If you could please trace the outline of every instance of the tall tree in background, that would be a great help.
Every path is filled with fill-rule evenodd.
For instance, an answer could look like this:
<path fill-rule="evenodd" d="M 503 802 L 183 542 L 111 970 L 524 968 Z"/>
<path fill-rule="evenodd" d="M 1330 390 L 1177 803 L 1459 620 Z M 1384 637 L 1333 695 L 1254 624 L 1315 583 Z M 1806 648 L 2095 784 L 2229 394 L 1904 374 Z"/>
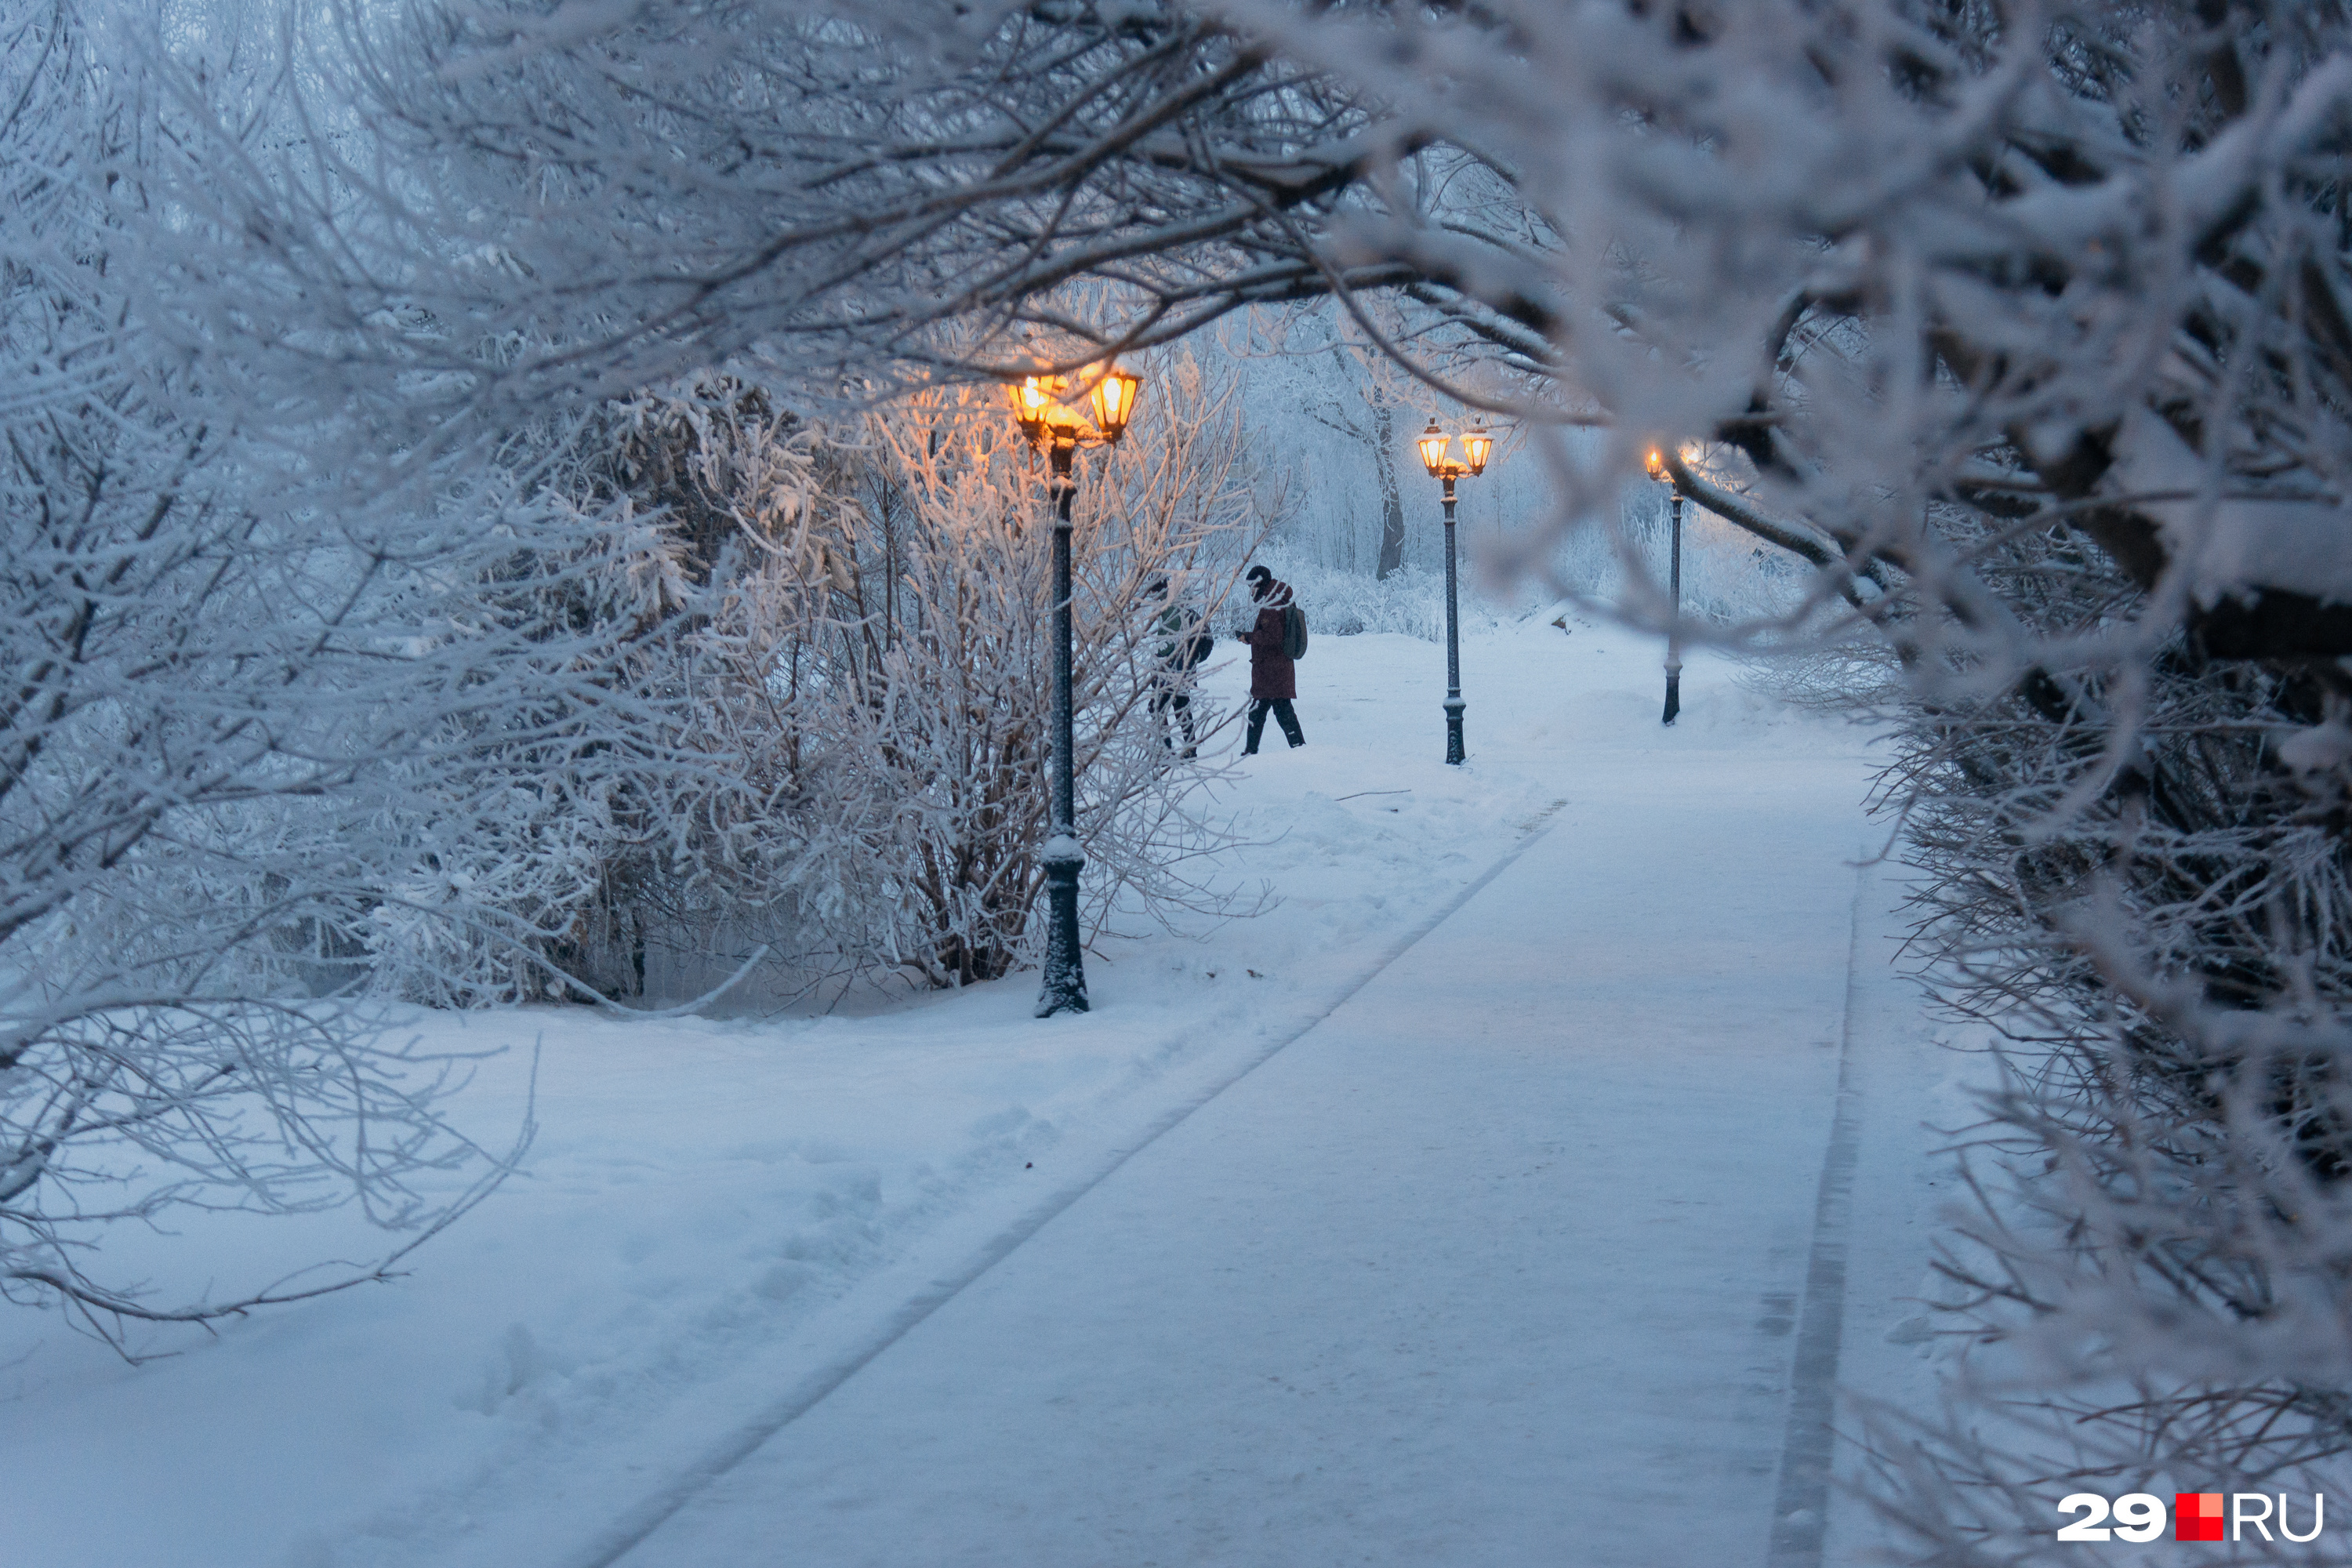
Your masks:
<path fill-rule="evenodd" d="M 1360 446 L 1373 475 L 1381 509 L 1374 577 L 1383 581 L 1402 566 L 1406 537 L 1397 465 L 1396 395 L 1380 362 L 1368 366 L 1342 344 L 1329 351 L 1334 363 L 1352 384 L 1357 396 L 1339 395 L 1307 403 L 1307 415 Z"/>

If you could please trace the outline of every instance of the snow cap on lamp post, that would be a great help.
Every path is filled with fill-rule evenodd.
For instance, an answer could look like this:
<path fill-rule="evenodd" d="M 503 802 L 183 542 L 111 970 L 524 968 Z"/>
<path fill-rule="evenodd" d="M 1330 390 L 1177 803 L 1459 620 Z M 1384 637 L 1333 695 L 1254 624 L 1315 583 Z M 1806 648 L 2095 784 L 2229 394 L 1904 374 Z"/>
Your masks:
<path fill-rule="evenodd" d="M 1080 444 L 1082 434 L 1079 418 L 1076 413 L 1058 402 L 1050 405 L 1045 416 L 1045 446 L 1052 471 L 1058 482 L 1069 480 L 1075 454 Z"/>
<path fill-rule="evenodd" d="M 1417 441 L 1422 458 L 1431 477 L 1441 477 L 1445 466 L 1451 437 L 1440 430 L 1433 417 Z"/>

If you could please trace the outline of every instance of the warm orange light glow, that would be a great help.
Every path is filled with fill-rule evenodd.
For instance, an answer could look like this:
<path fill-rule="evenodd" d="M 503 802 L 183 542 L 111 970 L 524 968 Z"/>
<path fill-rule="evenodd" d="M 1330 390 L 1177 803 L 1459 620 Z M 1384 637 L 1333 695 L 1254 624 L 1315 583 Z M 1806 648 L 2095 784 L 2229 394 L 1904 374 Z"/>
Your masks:
<path fill-rule="evenodd" d="M 1433 477 L 1441 476 L 1445 466 L 1452 437 L 1440 430 L 1433 417 L 1417 442 L 1424 466 Z"/>
<path fill-rule="evenodd" d="M 1114 365 L 1107 369 L 1093 389 L 1091 398 L 1097 428 L 1104 440 L 1115 443 L 1123 434 L 1131 417 L 1139 391 L 1140 378 Z"/>
<path fill-rule="evenodd" d="M 1034 420 L 1043 417 L 1043 411 L 1050 400 L 1049 395 L 1036 375 L 1026 377 L 1019 392 L 1024 417 Z"/>
<path fill-rule="evenodd" d="M 1649 476 L 1655 480 L 1664 481 L 1669 478 L 1662 450 L 1653 447 L 1645 455 L 1645 464 Z"/>
<path fill-rule="evenodd" d="M 1484 428 L 1475 426 L 1464 434 L 1462 440 L 1468 469 L 1474 475 L 1480 474 L 1486 464 L 1493 446 L 1492 437 Z"/>

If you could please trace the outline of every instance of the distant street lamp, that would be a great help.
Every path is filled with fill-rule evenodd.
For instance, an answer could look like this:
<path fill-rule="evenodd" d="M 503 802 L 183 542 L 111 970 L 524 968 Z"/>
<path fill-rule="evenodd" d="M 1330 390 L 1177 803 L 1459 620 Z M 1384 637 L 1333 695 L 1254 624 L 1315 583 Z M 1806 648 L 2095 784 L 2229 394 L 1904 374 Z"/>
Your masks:
<path fill-rule="evenodd" d="M 1670 484 L 1670 594 L 1672 605 L 1665 667 L 1666 688 L 1662 724 L 1674 725 L 1679 710 L 1679 682 L 1681 672 L 1679 621 L 1680 615 L 1683 493 L 1667 467 L 1662 450 L 1654 447 L 1647 454 L 1646 464 L 1651 479 Z"/>
<path fill-rule="evenodd" d="M 1445 548 L 1447 694 L 1444 706 L 1447 730 L 1446 763 L 1460 764 L 1465 759 L 1463 715 L 1465 705 L 1461 695 L 1459 668 L 1454 481 L 1463 475 L 1481 475 L 1491 453 L 1492 438 L 1483 428 L 1474 427 L 1463 433 L 1462 441 L 1466 461 L 1455 461 L 1449 457 L 1452 437 L 1440 430 L 1433 418 L 1416 443 L 1430 476 L 1442 479 Z"/>
<path fill-rule="evenodd" d="M 1097 374 L 1088 395 L 1094 418 L 1089 426 L 1060 397 L 1070 386 L 1069 377 L 1031 376 L 1006 390 L 1024 437 L 1049 457 L 1055 508 L 1051 586 L 1054 621 L 1049 833 L 1041 853 L 1049 900 L 1049 921 L 1042 984 L 1034 1016 L 1088 1010 L 1078 926 L 1078 881 L 1086 858 L 1075 830 L 1072 671 L 1073 644 L 1071 568 L 1072 506 L 1076 489 L 1073 458 L 1080 446 L 1114 445 L 1126 431 L 1139 392 L 1140 378 L 1113 364 Z"/>

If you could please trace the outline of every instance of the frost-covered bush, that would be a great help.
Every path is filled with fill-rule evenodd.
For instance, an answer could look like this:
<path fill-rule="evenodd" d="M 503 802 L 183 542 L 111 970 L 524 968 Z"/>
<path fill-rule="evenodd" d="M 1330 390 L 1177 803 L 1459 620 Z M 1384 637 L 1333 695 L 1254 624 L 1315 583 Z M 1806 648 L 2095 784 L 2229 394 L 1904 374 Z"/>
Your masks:
<path fill-rule="evenodd" d="M 410 772 L 397 837 L 408 853 L 363 928 L 375 984 L 417 1000 L 450 1006 L 643 995 L 650 953 L 679 942 L 678 922 L 710 897 L 714 879 L 772 856 L 777 784 L 764 763 L 774 740 L 739 716 L 770 707 L 763 676 L 796 629 L 777 595 L 827 576 L 838 521 L 816 493 L 822 453 L 814 432 L 740 382 L 708 376 L 673 391 L 613 403 L 562 435 L 551 458 L 546 433 L 517 444 L 520 459 L 551 478 L 531 491 L 527 510 L 548 526 L 544 543 L 487 558 L 474 587 L 484 616 L 567 633 L 581 642 L 568 685 L 550 687 L 528 710 L 453 720 Z"/>
<path fill-rule="evenodd" d="M 2140 668 L 2065 686 L 2034 676 L 1992 699 L 1910 710 L 1886 802 L 1904 813 L 1937 993 L 1952 1013 L 1990 1027 L 2005 1069 L 1970 1152 L 1988 1202 L 1943 1255 L 1948 1298 L 1999 1352 L 1979 1356 L 1968 1418 L 1949 1425 L 1890 1421 L 1881 1505 L 1941 1561 L 2072 1562 L 2052 1540 L 2052 1489 L 2341 1491 L 2351 1468 L 2352 1294 L 2342 1264 L 2352 1241 L 2352 1061 L 2341 1020 L 2352 1013 L 2352 869 L 2344 808 L 2352 788 L 2352 733 L 2326 676 L 2305 667 L 2212 660 L 2184 637 L 2158 649 Z M 2039 625 L 2090 627 L 2138 596 L 2085 539 L 2060 528 L 2000 548 L 2020 586 L 2035 584 Z"/>
<path fill-rule="evenodd" d="M 610 702 L 563 710 L 507 745 L 478 745 L 434 812 L 404 831 L 416 851 L 400 891 L 373 916 L 380 973 L 409 995 L 465 1005 L 549 995 L 623 996 L 719 978 L 764 952 L 767 993 L 875 971 L 941 985 L 997 978 L 1030 957 L 1045 825 L 1045 730 L 1050 628 L 1045 475 L 995 398 L 946 389 L 820 433 L 740 382 L 714 377 L 613 406 L 578 437 L 568 482 L 606 523 L 564 552 L 569 597 L 531 614 L 606 628 L 595 683 Z M 1181 867 L 1212 839 L 1186 805 L 1201 766 L 1166 743 L 1154 580 L 1203 611 L 1223 592 L 1252 502 L 1230 399 L 1206 391 L 1190 362 L 1169 357 L 1123 444 L 1083 458 L 1075 540 L 1078 808 L 1089 915 L 1202 900 Z M 460 889 L 471 918 L 449 918 Z"/>
<path fill-rule="evenodd" d="M 1050 623 L 1047 476 L 990 394 L 940 393 L 906 403 L 867 423 L 858 461 L 866 501 L 846 584 L 806 606 L 792 710 L 802 741 L 814 882 L 826 890 L 819 922 L 844 960 L 892 965 L 937 984 L 992 978 L 1034 956 L 1043 878 Z M 1232 577 L 1215 565 L 1252 514 L 1232 400 L 1206 389 L 1187 360 L 1159 363 L 1140 416 L 1118 447 L 1082 457 L 1073 542 L 1076 825 L 1088 861 L 1083 889 L 1089 926 L 1120 905 L 1149 910 L 1207 899 L 1182 868 L 1216 841 L 1187 805 L 1202 773 L 1153 701 L 1161 689 L 1160 602 L 1145 591 L 1164 578 L 1172 601 L 1213 616 Z M 1220 716 L 1196 713 L 1204 731 Z"/>

